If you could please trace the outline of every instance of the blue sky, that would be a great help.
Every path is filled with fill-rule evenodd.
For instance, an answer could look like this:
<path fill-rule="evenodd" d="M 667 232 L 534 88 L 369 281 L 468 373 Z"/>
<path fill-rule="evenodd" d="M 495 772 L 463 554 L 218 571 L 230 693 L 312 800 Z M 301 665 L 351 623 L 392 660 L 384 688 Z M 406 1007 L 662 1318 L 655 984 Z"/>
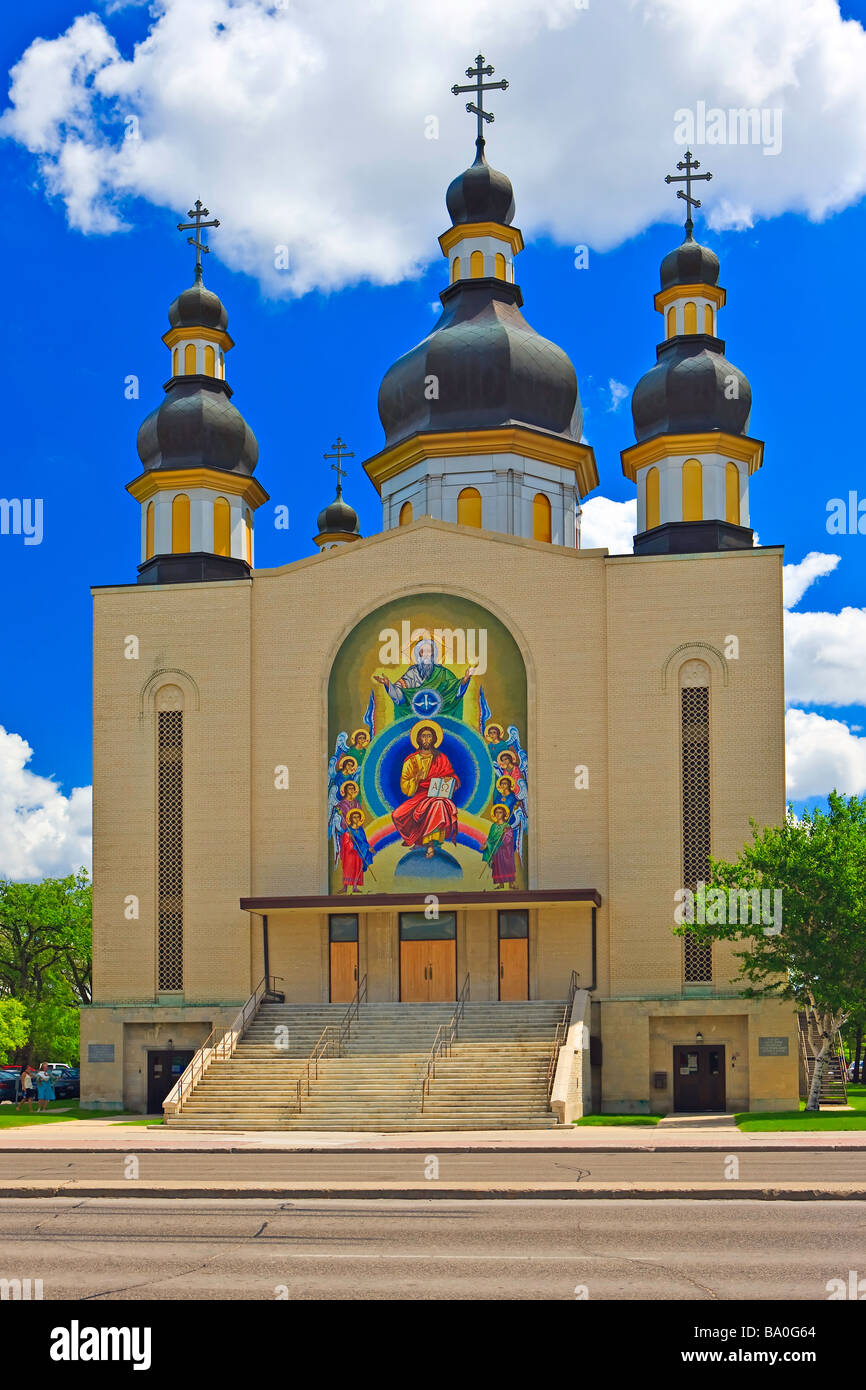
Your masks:
<path fill-rule="evenodd" d="M 0 232 L 7 330 L 3 335 L 3 496 L 44 498 L 44 539 L 38 546 L 0 535 L 5 678 L 0 689 L 0 725 L 32 746 L 28 771 L 53 780 L 62 795 L 90 783 L 90 585 L 134 582 L 138 557 L 138 508 L 123 486 L 140 471 L 134 443 L 139 423 L 161 397 L 169 356 L 161 341 L 169 301 L 191 281 L 191 254 L 175 224 L 199 196 L 230 226 L 233 212 L 206 183 L 193 151 L 178 153 L 180 195 L 172 201 L 118 185 L 106 198 L 130 230 L 81 231 L 63 191 L 48 197 L 38 150 L 7 132 L 0 144 L 5 203 Z M 839 625 L 841 609 L 866 610 L 865 536 L 827 535 L 827 500 L 866 489 L 862 444 L 863 315 L 860 264 L 866 239 L 866 211 L 858 186 L 840 209 L 817 221 L 804 215 L 811 175 L 805 159 L 799 205 L 795 176 L 774 215 L 730 215 L 728 227 L 698 222 L 697 234 L 720 255 L 728 302 L 719 322 L 729 358 L 748 375 L 754 395 L 750 433 L 766 441 L 764 469 L 751 481 L 752 522 L 763 544 L 783 543 L 792 565 L 812 551 L 840 557 L 835 569 L 808 588 L 795 611 L 828 614 L 826 630 L 809 636 L 795 662 L 799 708 L 848 727 L 799 787 L 817 796 L 822 776 L 840 782 L 852 747 L 849 792 L 866 790 L 866 758 L 860 745 L 866 664 L 860 617 Z M 430 330 L 445 265 L 434 239 L 448 224 L 443 200 L 447 179 L 472 159 L 473 128 L 457 102 L 441 103 L 450 149 L 419 150 L 406 197 L 419 207 L 417 270 L 404 276 L 393 264 L 345 283 L 276 298 L 248 243 L 240 249 L 216 231 L 204 278 L 226 303 L 235 346 L 226 366 L 235 401 L 260 440 L 258 475 L 274 502 L 289 504 L 291 529 L 279 532 L 259 516 L 256 563 L 275 566 L 311 553 L 316 513 L 332 497 L 334 476 L 321 458 L 339 432 L 355 451 L 345 489 L 368 534 L 380 528 L 379 503 L 359 464 L 383 445 L 375 403 L 379 382 L 390 363 Z M 577 367 L 588 439 L 595 448 L 603 496 L 624 503 L 634 492 L 621 473 L 619 451 L 633 441 L 628 397 L 614 409 L 611 382 L 631 388 L 653 362 L 662 324 L 652 305 L 661 257 L 681 239 L 676 224 L 639 213 L 642 202 L 663 208 L 657 187 L 682 152 L 665 143 L 623 188 L 586 178 L 569 153 L 557 167 L 556 148 L 568 144 L 567 106 L 549 132 L 552 177 L 576 185 L 572 204 L 533 207 L 532 162 L 503 118 L 490 133 L 488 158 L 514 178 L 518 226 L 537 225 L 515 267 L 531 324 L 566 349 Z M 7 8 L 0 45 L 6 74 L 38 37 L 56 40 L 84 10 L 73 3 L 42 3 L 38 12 Z M 349 204 L 374 227 L 380 203 L 399 230 L 401 180 L 409 180 L 396 129 L 391 177 L 359 175 Z M 126 58 L 156 21 L 146 8 L 136 5 L 99 15 Z M 826 645 L 849 648 L 844 679 L 810 688 L 808 666 Z M 830 125 L 821 138 L 827 163 L 859 158 Z M 723 171 L 704 194 L 708 217 L 731 186 Z M 118 122 L 118 112 L 103 102 L 91 111 L 92 130 Z M 392 66 L 367 52 L 377 84 L 392 82 Z M 622 225 L 603 226 L 605 198 L 621 204 Z M 590 244 L 590 269 L 575 270 L 573 246 Z M 140 380 L 140 399 L 126 400 L 123 382 L 132 373 Z M 274 166 L 274 180 L 293 180 L 289 157 Z M 440 73 L 444 90 L 462 74 L 453 65 Z M 756 172 L 771 181 L 778 161 L 767 158 Z M 499 45 L 499 70 L 509 71 L 510 50 Z M 864 7 L 849 5 L 843 16 L 862 22 Z M 339 136 L 343 146 L 354 138 L 350 119 Z M 704 167 L 716 168 L 713 149 L 703 149 Z M 0 822 L 0 855 L 10 842 Z M 351 169 L 364 161 L 362 139 Z"/>

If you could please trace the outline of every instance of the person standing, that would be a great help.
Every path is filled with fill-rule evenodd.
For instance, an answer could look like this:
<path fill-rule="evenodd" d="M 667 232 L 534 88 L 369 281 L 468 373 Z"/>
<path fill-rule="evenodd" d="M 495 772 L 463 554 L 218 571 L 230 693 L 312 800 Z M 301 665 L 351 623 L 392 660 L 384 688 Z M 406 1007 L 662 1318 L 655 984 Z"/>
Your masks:
<path fill-rule="evenodd" d="M 51 1075 L 43 1062 L 36 1076 L 36 1085 L 38 1100 L 37 1113 L 46 1111 L 49 1100 L 55 1100 L 55 1093 Z"/>
<path fill-rule="evenodd" d="M 34 1094 L 34 1090 L 32 1078 L 32 1068 L 24 1066 L 19 1074 L 18 1096 L 15 1107 L 17 1112 L 23 1103 L 27 1103 L 30 1113 L 32 1113 Z"/>

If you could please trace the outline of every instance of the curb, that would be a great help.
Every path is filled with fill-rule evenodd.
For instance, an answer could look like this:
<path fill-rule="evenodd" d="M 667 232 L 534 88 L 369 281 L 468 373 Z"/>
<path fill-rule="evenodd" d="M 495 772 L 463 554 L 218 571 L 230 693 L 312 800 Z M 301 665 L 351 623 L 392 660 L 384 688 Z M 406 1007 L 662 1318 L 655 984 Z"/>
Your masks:
<path fill-rule="evenodd" d="M 221 1147 L 198 1147 L 155 1145 L 148 1152 L 182 1155 L 215 1154 L 238 1155 L 364 1155 L 415 1154 L 431 1151 L 452 1154 L 620 1154 L 651 1153 L 655 1154 L 772 1153 L 850 1153 L 866 1155 L 866 1144 L 805 1144 L 789 1145 L 743 1142 L 743 1136 L 735 1136 L 741 1143 L 638 1145 L 605 1145 L 563 1144 L 539 1146 L 476 1144 L 436 1144 L 437 1133 L 426 1135 L 430 1142 L 426 1145 L 404 1146 L 383 1145 L 299 1146 L 288 1147 L 278 1146 L 236 1145 Z M 0 1154 L 91 1154 L 128 1153 L 136 1147 L 132 1142 L 96 1145 L 30 1146 L 5 1145 L 0 1137 Z"/>
<path fill-rule="evenodd" d="M 0 1199 L 47 1198 L 106 1198 L 261 1199 L 283 1201 L 307 1199 L 488 1200 L 551 1199 L 555 1200 L 620 1199 L 647 1200 L 821 1200 L 866 1201 L 866 1185 L 843 1183 L 788 1183 L 780 1185 L 744 1185 L 737 1182 L 680 1184 L 669 1182 L 630 1184 L 597 1182 L 592 1184 L 467 1182 L 447 1185 L 434 1180 L 424 1184 L 368 1182 L 342 1183 L 325 1182 L 278 1186 L 268 1183 L 219 1183 L 193 1184 L 181 1181 L 145 1184 L 135 1180 L 95 1183 L 70 1181 L 60 1182 L 13 1182 L 0 1185 Z"/>

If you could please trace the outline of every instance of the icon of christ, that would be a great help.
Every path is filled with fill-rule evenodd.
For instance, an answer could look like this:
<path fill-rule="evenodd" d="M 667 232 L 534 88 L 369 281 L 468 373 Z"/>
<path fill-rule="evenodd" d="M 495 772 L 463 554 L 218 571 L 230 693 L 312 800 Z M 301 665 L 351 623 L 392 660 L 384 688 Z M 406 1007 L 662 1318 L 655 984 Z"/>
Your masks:
<path fill-rule="evenodd" d="M 395 718 L 442 715 L 462 718 L 462 703 L 476 669 L 474 665 L 470 666 L 461 679 L 439 663 L 439 646 L 433 639 L 419 641 L 412 652 L 413 662 L 395 682 L 379 672 L 372 678 L 384 687 L 394 706 Z"/>
<path fill-rule="evenodd" d="M 447 796 L 431 794 L 431 783 L 436 779 L 453 779 L 453 787 L 461 785 L 447 755 L 440 750 L 442 731 L 438 723 L 421 721 L 412 728 L 410 736 L 416 751 L 404 759 L 400 780 L 401 790 L 407 799 L 393 810 L 392 820 L 406 846 L 427 845 L 426 858 L 433 858 L 436 844 L 448 840 L 457 841 L 458 817 L 456 804 Z"/>

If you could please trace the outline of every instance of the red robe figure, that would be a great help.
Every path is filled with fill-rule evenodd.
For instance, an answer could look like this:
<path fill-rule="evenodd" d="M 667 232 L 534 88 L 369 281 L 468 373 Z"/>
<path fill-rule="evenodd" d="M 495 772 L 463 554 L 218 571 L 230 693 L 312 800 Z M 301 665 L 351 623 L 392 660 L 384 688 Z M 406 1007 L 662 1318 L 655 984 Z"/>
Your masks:
<path fill-rule="evenodd" d="M 401 789 L 407 799 L 392 812 L 392 819 L 405 846 L 427 845 L 426 857 L 432 858 L 435 852 L 435 845 L 449 839 L 456 843 L 458 827 L 457 807 L 451 798 L 429 796 L 430 783 L 435 778 L 454 778 L 455 786 L 460 785 L 448 756 L 436 748 L 441 739 L 441 732 L 437 726 L 422 724 L 417 727 L 416 740 L 417 751 L 404 760 L 401 775 Z"/>
<path fill-rule="evenodd" d="M 365 833 L 362 828 L 363 812 L 359 810 L 353 810 L 348 813 L 348 825 L 341 835 L 340 852 L 344 892 L 349 893 L 354 889 L 360 891 L 363 887 L 365 870 L 371 866 L 373 857 Z"/>

